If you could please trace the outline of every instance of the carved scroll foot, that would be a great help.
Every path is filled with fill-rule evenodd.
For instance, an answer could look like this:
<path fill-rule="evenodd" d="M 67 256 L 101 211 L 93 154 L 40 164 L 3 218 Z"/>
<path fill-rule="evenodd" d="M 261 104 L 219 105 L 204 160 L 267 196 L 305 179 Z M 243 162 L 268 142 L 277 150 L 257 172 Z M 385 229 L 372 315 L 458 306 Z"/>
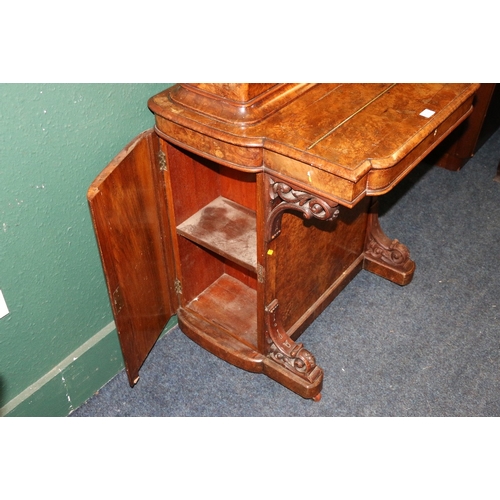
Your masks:
<path fill-rule="evenodd" d="M 412 280 L 415 268 L 415 263 L 410 258 L 410 253 L 407 247 L 397 240 L 392 240 L 385 235 L 380 226 L 378 215 L 378 203 L 374 203 L 368 217 L 368 223 L 367 234 L 364 257 L 364 269 L 374 273 L 399 285 L 406 285 Z"/>
<path fill-rule="evenodd" d="M 283 385 L 305 398 L 310 398 L 319 401 L 323 377 L 323 370 L 317 366 L 314 356 L 300 344 L 294 342 L 284 331 L 277 314 L 278 304 L 277 300 L 273 300 L 266 310 L 266 334 L 268 345 L 268 350 L 265 365 L 266 374 Z"/>

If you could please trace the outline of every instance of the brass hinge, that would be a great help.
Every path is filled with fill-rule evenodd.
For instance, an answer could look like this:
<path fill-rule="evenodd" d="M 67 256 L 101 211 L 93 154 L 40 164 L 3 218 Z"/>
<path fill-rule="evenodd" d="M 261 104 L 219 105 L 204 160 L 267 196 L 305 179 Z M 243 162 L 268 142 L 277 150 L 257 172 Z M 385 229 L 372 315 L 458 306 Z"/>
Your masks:
<path fill-rule="evenodd" d="M 168 170 L 167 167 L 166 157 L 165 153 L 161 150 L 159 150 L 158 155 L 158 159 L 159 167 L 161 171 L 166 171 Z"/>
<path fill-rule="evenodd" d="M 257 267 L 257 279 L 259 283 L 265 283 L 265 269 L 262 265 L 258 264 Z"/>
<path fill-rule="evenodd" d="M 178 294 L 182 294 L 182 285 L 179 279 L 175 279 L 174 284 L 175 292 Z"/>

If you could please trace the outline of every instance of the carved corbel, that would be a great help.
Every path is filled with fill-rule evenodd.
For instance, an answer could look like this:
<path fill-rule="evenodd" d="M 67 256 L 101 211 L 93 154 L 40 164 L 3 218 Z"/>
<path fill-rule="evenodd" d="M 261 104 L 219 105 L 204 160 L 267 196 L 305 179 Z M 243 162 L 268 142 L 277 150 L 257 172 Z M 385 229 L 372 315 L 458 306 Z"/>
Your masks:
<path fill-rule="evenodd" d="M 366 255 L 376 260 L 378 260 L 393 267 L 402 269 L 403 270 L 410 265 L 410 253 L 407 247 L 396 239 L 392 240 L 385 235 L 377 221 L 372 227 L 368 239 L 366 250 Z"/>
<path fill-rule="evenodd" d="M 281 222 L 283 213 L 287 210 L 292 210 L 302 212 L 304 219 L 310 219 L 315 218 L 320 220 L 329 221 L 339 217 L 338 203 L 323 199 L 313 194 L 298 190 L 282 181 L 277 181 L 269 176 L 269 201 L 271 209 L 268 217 L 267 230 L 267 241 L 270 241 L 278 236 L 281 231 Z"/>
<path fill-rule="evenodd" d="M 412 279 L 415 268 L 415 263 L 410 257 L 410 253 L 407 247 L 396 239 L 392 240 L 385 235 L 380 225 L 378 217 L 378 205 L 375 201 L 369 214 L 368 223 L 367 236 L 365 248 L 365 257 L 364 268 L 369 271 L 379 275 L 395 283 L 402 285 L 408 284 Z"/>
<path fill-rule="evenodd" d="M 309 382 L 313 382 L 322 376 L 322 370 L 316 364 L 314 356 L 304 348 L 302 344 L 297 344 L 287 335 L 282 326 L 277 313 L 278 307 L 278 302 L 275 298 L 266 308 L 266 331 L 267 341 L 269 346 L 267 355 L 269 358 L 283 366 L 295 374 L 305 379 Z"/>

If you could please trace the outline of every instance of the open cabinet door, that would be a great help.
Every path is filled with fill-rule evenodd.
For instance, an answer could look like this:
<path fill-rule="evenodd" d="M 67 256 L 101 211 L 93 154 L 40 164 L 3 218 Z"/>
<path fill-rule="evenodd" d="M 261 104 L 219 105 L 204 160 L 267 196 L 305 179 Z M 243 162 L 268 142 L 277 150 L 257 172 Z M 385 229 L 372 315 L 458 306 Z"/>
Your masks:
<path fill-rule="evenodd" d="M 170 318 L 175 312 L 172 272 L 171 245 L 168 239 L 166 202 L 164 185 L 158 163 L 158 138 L 151 129 L 137 136 L 124 150 L 123 149 L 93 182 L 88 191 L 88 200 L 106 280 L 109 296 L 131 387 L 137 382 L 139 369 Z"/>

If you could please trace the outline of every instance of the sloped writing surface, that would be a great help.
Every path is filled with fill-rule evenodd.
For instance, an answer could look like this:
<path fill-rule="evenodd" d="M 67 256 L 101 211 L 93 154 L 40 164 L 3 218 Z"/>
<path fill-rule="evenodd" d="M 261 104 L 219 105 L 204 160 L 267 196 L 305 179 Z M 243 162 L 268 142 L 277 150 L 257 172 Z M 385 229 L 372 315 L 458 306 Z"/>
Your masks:
<path fill-rule="evenodd" d="M 156 164 L 158 147 L 156 135 L 151 129 L 139 135 L 116 156 L 94 181 L 88 191 L 88 200 L 106 280 L 109 295 L 130 384 L 134 385 L 138 379 L 139 369 L 170 318 L 175 312 L 170 287 L 172 280 L 169 275 L 165 244 L 166 214 L 162 210 L 161 197 L 165 195 L 161 188 L 160 171 Z"/>

